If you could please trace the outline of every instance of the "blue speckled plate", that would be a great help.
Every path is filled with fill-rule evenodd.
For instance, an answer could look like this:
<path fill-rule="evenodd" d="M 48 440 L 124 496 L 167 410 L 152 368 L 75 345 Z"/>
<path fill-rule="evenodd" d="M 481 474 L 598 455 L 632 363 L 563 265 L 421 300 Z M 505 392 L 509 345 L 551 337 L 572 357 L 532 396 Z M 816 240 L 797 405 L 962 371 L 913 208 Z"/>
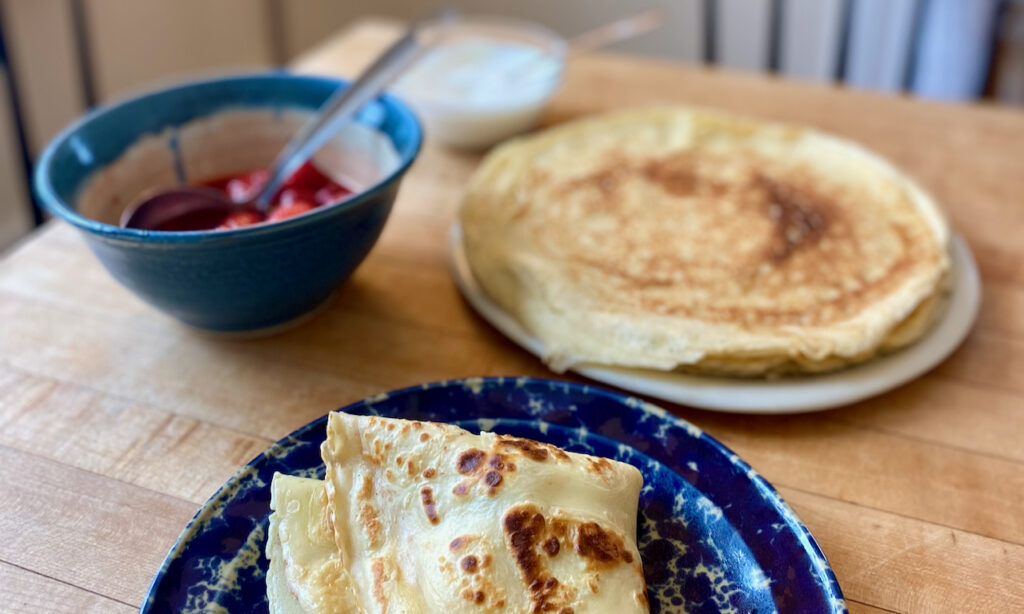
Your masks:
<path fill-rule="evenodd" d="M 815 540 L 773 488 L 736 455 L 692 425 L 638 399 L 587 386 L 528 378 L 475 379 L 423 385 L 377 396 L 344 408 L 347 412 L 453 423 L 473 431 L 483 429 L 541 440 L 570 450 L 609 457 L 633 464 L 642 471 L 646 483 L 641 494 L 638 536 L 653 612 L 846 613 L 841 591 Z M 264 551 L 272 476 L 275 471 L 311 477 L 324 475 L 318 447 L 325 437 L 325 418 L 318 419 L 273 445 L 230 480 L 198 513 L 180 536 L 151 585 L 142 613 L 266 612 Z"/>

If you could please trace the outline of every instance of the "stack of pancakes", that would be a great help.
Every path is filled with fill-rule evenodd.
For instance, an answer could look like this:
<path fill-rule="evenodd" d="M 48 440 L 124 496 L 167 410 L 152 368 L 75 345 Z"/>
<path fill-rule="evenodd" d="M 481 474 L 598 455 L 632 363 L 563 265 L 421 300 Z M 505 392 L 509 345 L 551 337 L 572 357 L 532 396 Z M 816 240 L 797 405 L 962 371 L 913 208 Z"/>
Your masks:
<path fill-rule="evenodd" d="M 752 121 L 691 109 L 667 108 L 623 112 L 581 120 L 505 144 L 487 156 L 471 181 L 460 212 L 467 257 L 477 279 L 488 295 L 544 342 L 546 362 L 557 372 L 584 363 L 743 376 L 829 371 L 871 358 L 918 340 L 941 310 L 949 267 L 947 223 L 933 200 L 889 163 L 855 144 L 803 128 Z"/>

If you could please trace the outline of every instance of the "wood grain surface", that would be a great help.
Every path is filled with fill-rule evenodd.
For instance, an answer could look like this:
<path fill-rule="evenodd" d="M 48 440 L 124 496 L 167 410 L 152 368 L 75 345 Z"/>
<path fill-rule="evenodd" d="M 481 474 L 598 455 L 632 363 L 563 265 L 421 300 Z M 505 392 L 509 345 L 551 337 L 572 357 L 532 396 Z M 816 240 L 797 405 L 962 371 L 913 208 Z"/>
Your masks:
<path fill-rule="evenodd" d="M 14 612 L 126 612 L 137 608 L 166 551 L 196 509 L 220 484 L 272 441 L 330 410 L 380 391 L 432 380 L 481 375 L 552 375 L 543 365 L 481 322 L 462 301 L 446 269 L 445 238 L 464 183 L 479 157 L 427 145 L 407 179 L 379 244 L 326 311 L 299 329 L 258 341 L 226 341 L 186 329 L 141 303 L 106 274 L 70 226 L 49 223 L 0 262 L 0 610 Z M 978 258 L 984 285 L 982 317 L 963 347 L 933 372 L 887 395 L 831 412 L 787 417 L 727 415 L 668 406 L 738 452 L 777 487 L 815 535 L 838 575 L 852 612 L 1024 612 L 1024 114 L 1011 110 L 934 104 L 622 56 L 576 57 L 546 118 L 547 124 L 618 107 L 672 102 L 715 107 L 760 117 L 804 123 L 852 138 L 892 159 L 936 194 Z M 295 66 L 302 72 L 351 75 L 397 33 L 394 24 L 368 21 L 342 33 Z"/>

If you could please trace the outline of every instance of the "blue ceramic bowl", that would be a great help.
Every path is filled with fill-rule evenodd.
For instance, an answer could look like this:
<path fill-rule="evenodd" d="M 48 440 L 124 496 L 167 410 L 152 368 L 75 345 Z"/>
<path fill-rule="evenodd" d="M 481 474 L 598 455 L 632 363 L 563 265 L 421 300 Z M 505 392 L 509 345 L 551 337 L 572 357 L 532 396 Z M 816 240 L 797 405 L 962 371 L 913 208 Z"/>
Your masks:
<path fill-rule="evenodd" d="M 271 328 L 296 319 L 326 301 L 338 285 L 350 275 L 374 245 L 388 217 L 402 177 L 419 152 L 422 134 L 418 119 L 403 103 L 387 94 L 363 109 L 353 129 L 389 151 L 390 166 L 368 182 L 365 190 L 343 202 L 323 207 L 286 221 L 226 231 L 160 232 L 117 227 L 117 210 L 147 188 L 164 187 L 253 168 L 254 159 L 266 164 L 294 127 L 278 125 L 287 117 L 296 126 L 302 112 L 315 111 L 344 81 L 274 72 L 194 82 L 140 96 L 93 112 L 68 128 L 48 146 L 36 166 L 35 187 L 45 209 L 80 229 L 90 247 L 114 278 L 148 303 L 189 325 L 216 331 L 239 332 Z M 94 211 L 83 211 L 83 203 Z"/>

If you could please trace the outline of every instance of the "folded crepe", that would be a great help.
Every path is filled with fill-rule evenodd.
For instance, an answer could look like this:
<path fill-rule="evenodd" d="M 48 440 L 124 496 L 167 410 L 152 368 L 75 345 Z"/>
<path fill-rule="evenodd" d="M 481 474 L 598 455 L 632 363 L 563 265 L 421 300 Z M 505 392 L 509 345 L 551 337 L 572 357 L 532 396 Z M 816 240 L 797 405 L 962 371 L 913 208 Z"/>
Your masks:
<path fill-rule="evenodd" d="M 476 435 L 450 425 L 333 413 L 329 418 L 327 439 L 321 448 L 327 471 L 325 482 L 274 475 L 271 524 L 267 553 L 271 563 L 268 575 L 268 596 L 272 612 L 461 613 L 509 612 L 518 613 L 550 612 L 561 614 L 648 612 L 642 567 L 635 534 L 641 475 L 634 467 L 613 460 L 566 452 L 552 445 L 487 432 Z"/>

